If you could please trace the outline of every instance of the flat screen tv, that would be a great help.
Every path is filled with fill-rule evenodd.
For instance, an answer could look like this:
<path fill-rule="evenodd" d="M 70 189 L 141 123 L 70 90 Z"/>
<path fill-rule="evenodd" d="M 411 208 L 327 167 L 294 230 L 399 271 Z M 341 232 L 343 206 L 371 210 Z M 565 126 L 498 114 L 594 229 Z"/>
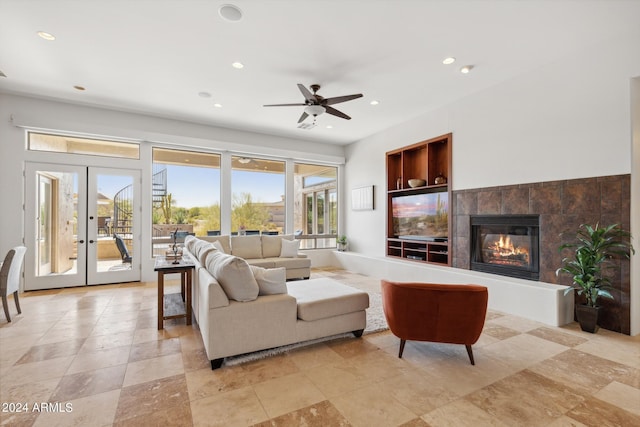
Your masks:
<path fill-rule="evenodd" d="M 392 198 L 393 233 L 395 237 L 410 239 L 422 240 L 445 241 L 448 236 L 448 194 L 445 192 L 430 193 L 396 196 Z"/>

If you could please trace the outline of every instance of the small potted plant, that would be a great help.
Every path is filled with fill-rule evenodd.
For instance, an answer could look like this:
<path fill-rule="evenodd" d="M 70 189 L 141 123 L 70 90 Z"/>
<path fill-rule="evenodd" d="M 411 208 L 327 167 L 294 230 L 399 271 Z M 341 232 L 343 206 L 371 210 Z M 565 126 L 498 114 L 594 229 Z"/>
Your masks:
<path fill-rule="evenodd" d="M 338 251 L 346 251 L 347 249 L 347 239 L 346 235 L 342 235 L 338 237 L 336 241 L 337 243 L 337 247 Z"/>
<path fill-rule="evenodd" d="M 635 252 L 630 241 L 632 237 L 630 233 L 620 228 L 619 224 L 615 224 L 605 227 L 601 227 L 597 224 L 593 227 L 587 224 L 581 224 L 576 236 L 577 242 L 560 245 L 560 250 L 573 247 L 575 251 L 573 255 L 562 260 L 562 266 L 556 271 L 556 275 L 563 273 L 572 276 L 572 287 L 565 290 L 565 295 L 577 288 L 578 295 L 585 295 L 586 304 L 575 303 L 576 317 L 583 331 L 595 333 L 598 327 L 597 323 L 599 310 L 598 301 L 599 297 L 613 299 L 610 272 L 614 266 L 611 260 L 617 257 L 623 257 L 630 258 L 630 254 Z"/>

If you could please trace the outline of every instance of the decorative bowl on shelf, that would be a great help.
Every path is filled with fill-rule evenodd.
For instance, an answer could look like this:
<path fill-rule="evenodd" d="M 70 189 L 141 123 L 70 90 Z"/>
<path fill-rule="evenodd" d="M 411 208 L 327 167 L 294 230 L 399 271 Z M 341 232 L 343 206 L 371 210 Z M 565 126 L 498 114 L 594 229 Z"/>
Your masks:
<path fill-rule="evenodd" d="M 420 187 L 425 185 L 426 183 L 426 181 L 422 179 L 409 179 L 408 181 L 408 185 L 412 188 Z"/>

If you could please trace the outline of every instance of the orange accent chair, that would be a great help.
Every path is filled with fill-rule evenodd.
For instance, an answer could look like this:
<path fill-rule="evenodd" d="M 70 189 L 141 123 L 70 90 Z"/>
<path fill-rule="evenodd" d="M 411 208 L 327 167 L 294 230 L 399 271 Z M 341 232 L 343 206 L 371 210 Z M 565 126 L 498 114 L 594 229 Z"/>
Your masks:
<path fill-rule="evenodd" d="M 406 340 L 461 344 L 465 345 L 471 364 L 475 365 L 471 345 L 477 342 L 481 334 L 485 322 L 488 299 L 488 291 L 486 287 L 478 285 L 413 283 L 401 283 L 381 280 L 383 309 L 391 332 L 401 340 L 398 358 L 401 358 Z"/>

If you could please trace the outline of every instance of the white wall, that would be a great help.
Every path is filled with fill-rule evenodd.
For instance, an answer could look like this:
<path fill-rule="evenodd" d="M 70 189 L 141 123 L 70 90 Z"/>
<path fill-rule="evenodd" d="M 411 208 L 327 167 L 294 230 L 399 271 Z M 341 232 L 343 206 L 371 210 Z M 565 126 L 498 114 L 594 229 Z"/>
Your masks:
<path fill-rule="evenodd" d="M 0 97 L 0 195 L 2 193 L 0 215 L 0 253 L 4 254 L 12 247 L 22 242 L 24 234 L 24 214 L 22 209 L 24 188 L 22 173 L 26 161 L 32 161 L 138 169 L 142 171 L 142 242 L 151 240 L 150 208 L 151 178 L 151 144 L 175 145 L 213 150 L 330 163 L 339 165 L 344 162 L 344 150 L 342 146 L 315 143 L 208 126 L 136 114 L 6 94 L 2 93 Z M 126 160 L 66 154 L 25 151 L 26 141 L 26 128 L 100 136 L 109 138 L 118 137 L 141 142 L 141 160 Z M 142 281 L 155 280 L 150 245 L 141 245 Z M 328 258 L 319 253 L 317 263 Z"/>
<path fill-rule="evenodd" d="M 374 211 L 351 211 L 346 207 L 346 227 L 351 250 L 382 263 L 392 261 L 384 259 L 385 249 L 386 205 L 385 176 L 378 171 L 385 170 L 385 152 L 449 132 L 453 133 L 453 171 L 448 181 L 454 190 L 631 173 L 631 145 L 630 78 L 640 75 L 640 28 L 629 38 L 614 40 L 550 64 L 541 65 L 539 69 L 462 99 L 454 103 L 352 144 L 346 148 L 346 190 L 370 184 L 375 186 L 376 207 Z M 640 333 L 640 293 L 639 276 L 636 255 L 632 288 L 633 288 L 635 333 Z M 638 211 L 638 166 L 633 177 L 635 184 L 632 200 L 635 216 Z M 455 277 L 462 281 L 468 276 L 468 270 L 452 269 Z M 432 269 L 425 266 L 422 271 L 425 279 L 433 276 Z M 480 64 L 468 77 L 484 72 Z M 636 217 L 635 236 L 639 235 Z M 512 300 L 512 306 L 518 306 L 518 301 Z"/>

